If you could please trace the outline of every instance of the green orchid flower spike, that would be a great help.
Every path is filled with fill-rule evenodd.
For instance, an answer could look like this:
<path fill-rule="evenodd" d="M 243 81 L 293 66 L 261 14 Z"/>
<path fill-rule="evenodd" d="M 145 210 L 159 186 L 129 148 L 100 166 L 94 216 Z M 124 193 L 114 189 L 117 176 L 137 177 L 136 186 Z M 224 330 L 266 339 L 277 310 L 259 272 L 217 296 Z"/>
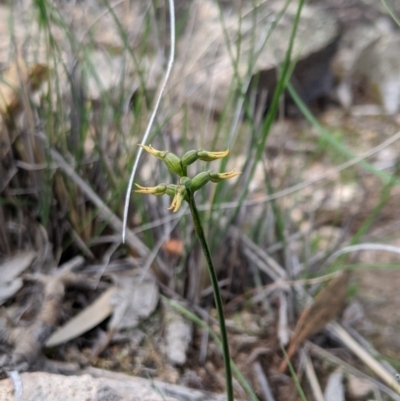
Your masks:
<path fill-rule="evenodd" d="M 146 151 L 165 163 L 169 170 L 181 176 L 179 185 L 174 185 L 160 184 L 155 187 L 145 187 L 135 184 L 138 188 L 134 192 L 145 194 L 152 194 L 158 196 L 166 194 L 174 199 L 168 209 L 177 212 L 181 206 L 183 200 L 188 201 L 188 191 L 194 193 L 200 189 L 209 182 L 217 183 L 223 180 L 235 177 L 241 173 L 234 170 L 223 173 L 219 173 L 211 171 L 202 172 L 198 174 L 192 179 L 186 176 L 186 167 L 198 160 L 209 162 L 225 157 L 229 154 L 229 149 L 221 152 L 211 152 L 203 150 L 192 150 L 185 153 L 181 159 L 174 154 L 168 151 L 161 151 L 154 149 L 152 146 L 138 145 Z"/>
<path fill-rule="evenodd" d="M 235 177 L 241 173 L 235 170 L 222 173 L 210 171 L 201 172 L 192 178 L 187 177 L 187 167 L 198 160 L 209 162 L 225 157 L 229 154 L 229 150 L 218 152 L 210 152 L 202 149 L 188 151 L 180 158 L 176 155 L 168 151 L 161 151 L 154 149 L 152 146 L 138 145 L 146 151 L 165 163 L 169 170 L 180 177 L 178 184 L 160 184 L 154 187 L 145 187 L 135 184 L 137 188 L 134 192 L 145 194 L 150 194 L 158 196 L 167 195 L 173 198 L 168 210 L 172 210 L 174 213 L 178 211 L 184 201 L 188 202 L 193 219 L 194 228 L 202 248 L 207 264 L 210 276 L 214 294 L 214 298 L 218 313 L 225 367 L 227 394 L 228 401 L 233 401 L 232 370 L 231 372 L 230 356 L 221 295 L 219 289 L 218 280 L 204 231 L 194 197 L 195 192 L 202 188 L 209 182 L 217 183 Z"/>

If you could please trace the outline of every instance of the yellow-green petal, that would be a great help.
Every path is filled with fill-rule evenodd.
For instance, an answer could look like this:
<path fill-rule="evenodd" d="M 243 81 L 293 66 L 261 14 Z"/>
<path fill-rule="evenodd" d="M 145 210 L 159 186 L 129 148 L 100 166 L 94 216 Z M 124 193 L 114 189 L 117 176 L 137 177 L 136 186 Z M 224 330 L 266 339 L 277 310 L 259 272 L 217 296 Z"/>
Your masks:
<path fill-rule="evenodd" d="M 185 192 L 186 188 L 183 186 L 179 186 L 178 184 L 177 189 L 175 195 L 171 204 L 168 210 L 172 210 L 174 213 L 178 211 L 183 201 L 185 196 Z"/>
<path fill-rule="evenodd" d="M 148 146 L 140 144 L 137 145 L 142 148 L 147 152 L 151 154 L 161 160 L 163 160 L 165 156 L 168 152 L 166 151 L 160 151 L 153 148 L 151 144 L 148 145 Z"/>
<path fill-rule="evenodd" d="M 148 146 L 140 144 L 138 146 L 142 148 L 147 152 L 151 154 L 160 160 L 162 160 L 166 165 L 169 170 L 181 176 L 183 175 L 183 170 L 181 162 L 181 159 L 173 153 L 168 151 L 161 151 L 154 149 L 151 145 L 151 144 Z"/>
<path fill-rule="evenodd" d="M 242 173 L 240 172 L 239 172 L 234 169 L 230 171 L 223 173 L 209 172 L 211 182 L 217 183 L 223 180 L 227 179 L 232 178 Z"/>

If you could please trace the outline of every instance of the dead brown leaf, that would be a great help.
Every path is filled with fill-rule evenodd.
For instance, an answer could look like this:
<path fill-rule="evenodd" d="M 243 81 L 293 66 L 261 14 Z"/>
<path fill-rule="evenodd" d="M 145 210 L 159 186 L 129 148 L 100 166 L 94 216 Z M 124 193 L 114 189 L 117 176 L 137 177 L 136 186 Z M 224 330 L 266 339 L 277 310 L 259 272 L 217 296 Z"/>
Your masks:
<path fill-rule="evenodd" d="M 321 330 L 340 313 L 344 305 L 346 298 L 350 273 L 348 272 L 341 272 L 343 273 L 331 280 L 328 285 L 319 292 L 312 305 L 308 306 L 301 314 L 296 325 L 287 353 L 289 359 L 293 356 L 300 344 L 306 339 Z M 279 368 L 280 372 L 285 372 L 287 365 L 286 360 L 283 360 Z"/>

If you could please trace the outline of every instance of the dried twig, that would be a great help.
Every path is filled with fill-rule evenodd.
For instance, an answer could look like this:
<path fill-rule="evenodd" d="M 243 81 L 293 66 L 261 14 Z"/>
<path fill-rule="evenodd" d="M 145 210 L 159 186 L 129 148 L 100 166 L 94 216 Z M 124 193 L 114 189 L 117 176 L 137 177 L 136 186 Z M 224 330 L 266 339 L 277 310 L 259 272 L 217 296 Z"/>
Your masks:
<path fill-rule="evenodd" d="M 305 369 L 306 376 L 310 385 L 315 401 L 324 401 L 324 396 L 316 375 L 312 362 L 307 352 L 306 352 L 302 348 L 301 353 L 302 361 L 304 361 Z"/>
<path fill-rule="evenodd" d="M 395 377 L 391 374 L 374 358 L 348 334 L 346 330 L 336 322 L 331 322 L 327 327 L 330 333 L 337 338 L 347 347 L 360 359 L 378 376 L 389 386 L 395 390 L 400 395 L 400 384 L 397 382 Z"/>
<path fill-rule="evenodd" d="M 394 391 L 383 383 L 371 377 L 334 355 L 330 352 L 310 342 L 306 342 L 307 347 L 313 355 L 327 360 L 341 367 L 348 372 L 356 376 L 364 379 L 370 382 L 380 390 L 396 401 L 400 401 L 400 396 Z"/>
<path fill-rule="evenodd" d="M 288 323 L 288 309 L 287 294 L 285 294 L 284 290 L 279 290 L 279 317 L 277 330 L 277 334 L 280 346 L 285 346 L 289 343 L 290 337 Z"/>
<path fill-rule="evenodd" d="M 265 400 L 268 401 L 275 401 L 275 399 L 273 395 L 267 378 L 262 368 L 260 363 L 256 360 L 253 364 L 253 369 L 259 383 L 263 392 Z"/>

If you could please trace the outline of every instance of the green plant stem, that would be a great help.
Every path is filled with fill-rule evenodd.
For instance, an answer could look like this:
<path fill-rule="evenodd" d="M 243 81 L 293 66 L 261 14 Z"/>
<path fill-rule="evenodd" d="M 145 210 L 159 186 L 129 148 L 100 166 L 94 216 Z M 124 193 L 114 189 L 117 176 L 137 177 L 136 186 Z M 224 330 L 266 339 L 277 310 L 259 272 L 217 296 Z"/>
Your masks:
<path fill-rule="evenodd" d="M 220 329 L 226 378 L 227 401 L 234 401 L 233 394 L 232 375 L 230 361 L 230 354 L 224 315 L 221 295 L 220 292 L 216 272 L 213 264 L 211 255 L 205 235 L 198 210 L 195 202 L 194 195 L 189 188 L 187 191 L 188 195 L 188 201 L 194 225 L 194 228 L 200 243 L 203 252 L 206 259 L 214 295 L 214 298 L 217 310 Z"/>

